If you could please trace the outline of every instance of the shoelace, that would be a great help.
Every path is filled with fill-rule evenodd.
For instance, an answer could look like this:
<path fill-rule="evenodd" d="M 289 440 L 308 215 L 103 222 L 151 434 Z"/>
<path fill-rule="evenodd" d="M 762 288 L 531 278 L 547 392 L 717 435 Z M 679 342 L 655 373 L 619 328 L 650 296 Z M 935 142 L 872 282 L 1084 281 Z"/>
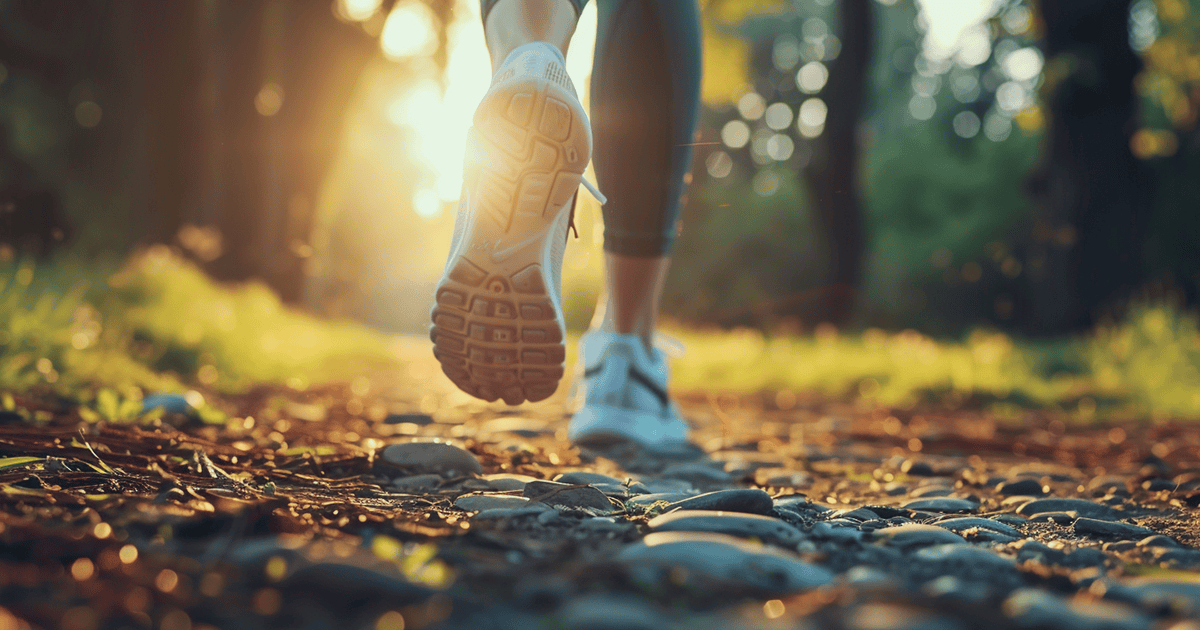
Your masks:
<path fill-rule="evenodd" d="M 607 198 L 599 191 L 597 187 L 585 178 L 581 178 L 582 184 L 595 199 L 602 205 L 607 204 Z M 576 200 L 573 199 L 569 217 L 568 228 L 568 232 L 574 233 L 575 238 L 579 240 L 579 234 L 574 221 L 576 205 Z"/>

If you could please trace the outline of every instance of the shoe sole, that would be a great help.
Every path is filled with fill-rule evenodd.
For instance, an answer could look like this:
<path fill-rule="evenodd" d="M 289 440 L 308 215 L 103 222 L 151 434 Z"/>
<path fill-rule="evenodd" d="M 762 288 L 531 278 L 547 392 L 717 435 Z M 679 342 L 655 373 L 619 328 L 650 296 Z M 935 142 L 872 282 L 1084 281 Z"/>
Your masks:
<path fill-rule="evenodd" d="M 446 274 L 436 288 L 436 306 L 432 313 L 431 341 L 444 373 L 464 392 L 489 402 L 502 399 L 509 405 L 545 400 L 554 393 L 564 373 L 565 335 L 558 286 L 553 288 L 549 239 L 566 239 L 566 229 L 555 231 L 579 187 L 590 156 L 590 137 L 582 111 L 570 105 L 575 99 L 561 87 L 544 79 L 501 87 L 487 97 L 476 112 L 470 145 L 487 159 L 479 160 L 473 212 L 457 250 L 451 252 Z"/>

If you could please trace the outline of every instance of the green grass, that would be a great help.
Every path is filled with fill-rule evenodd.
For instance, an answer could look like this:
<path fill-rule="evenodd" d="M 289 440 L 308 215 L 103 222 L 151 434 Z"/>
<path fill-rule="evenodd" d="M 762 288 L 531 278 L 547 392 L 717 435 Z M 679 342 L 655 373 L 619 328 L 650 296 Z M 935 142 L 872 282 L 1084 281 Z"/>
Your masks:
<path fill-rule="evenodd" d="M 103 417 L 126 420 L 141 412 L 136 402 L 146 393 L 195 389 L 236 394 L 258 384 L 282 384 L 297 388 L 351 379 L 374 365 L 395 369 L 403 362 L 391 337 L 357 324 L 324 320 L 286 308 L 270 290 L 258 283 L 225 285 L 213 282 L 194 266 L 161 247 L 147 250 L 122 263 L 66 258 L 38 265 L 0 253 L 0 375 L 0 403 L 11 409 L 11 395 L 39 391 L 83 403 Z M 816 391 L 835 397 L 903 407 L 928 404 L 956 406 L 981 405 L 1015 419 L 1028 408 L 1057 409 L 1080 421 L 1104 418 L 1200 420 L 1200 326 L 1195 315 L 1164 305 L 1145 305 L 1133 310 L 1125 321 L 1076 338 L 1035 342 L 1018 340 L 999 332 L 978 330 L 961 340 L 937 340 L 913 331 L 840 334 L 828 328 L 812 336 L 768 335 L 752 330 L 717 331 L 673 327 L 667 332 L 682 341 L 688 352 L 673 363 L 675 390 L 733 392 Z"/>
<path fill-rule="evenodd" d="M 1200 419 L 1200 328 L 1196 316 L 1166 305 L 1146 305 L 1133 309 L 1123 323 L 1099 328 L 1088 335 L 1054 341 L 1020 341 L 996 331 L 977 330 L 961 341 L 939 341 L 911 330 L 891 334 L 874 328 L 858 335 L 842 335 L 828 329 L 810 337 L 765 335 L 750 329 L 718 334 L 684 329 L 671 332 L 689 349 L 674 365 L 673 383 L 678 390 L 702 389 L 740 393 L 787 390 L 805 390 L 903 407 L 921 404 L 978 404 L 1014 418 L 1027 408 L 1050 408 L 1067 412 L 1076 419 Z"/>
<path fill-rule="evenodd" d="M 118 408 L 123 400 L 139 400 L 143 394 L 158 391 L 180 391 L 197 386 L 221 393 L 236 393 L 262 383 L 278 383 L 300 388 L 317 383 L 347 380 L 373 362 L 394 366 L 398 361 L 388 336 L 358 324 L 326 321 L 285 307 L 269 289 L 257 282 L 226 286 L 212 281 L 198 269 L 161 246 L 142 252 L 121 265 L 111 261 L 84 261 L 69 257 L 39 264 L 0 254 L 0 320 L 8 324 L 0 330 L 0 391 L 46 391 L 80 402 L 105 402 L 104 407 Z M 111 402 L 114 390 L 118 393 L 116 407 Z"/>

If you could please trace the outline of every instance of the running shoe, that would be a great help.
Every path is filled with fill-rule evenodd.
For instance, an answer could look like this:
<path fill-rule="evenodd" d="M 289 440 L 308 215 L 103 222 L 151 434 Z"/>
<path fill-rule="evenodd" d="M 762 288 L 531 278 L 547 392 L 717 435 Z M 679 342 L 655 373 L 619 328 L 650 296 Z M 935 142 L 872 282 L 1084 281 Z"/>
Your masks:
<path fill-rule="evenodd" d="M 561 302 L 561 267 L 578 188 L 582 182 L 604 204 L 604 197 L 582 177 L 591 157 L 592 139 L 589 122 L 568 75 L 562 53 L 552 44 L 537 42 L 516 48 L 497 70 L 491 86 L 474 115 L 468 139 L 463 184 L 452 243 L 443 276 L 436 289 L 431 331 L 434 353 L 447 377 L 466 393 L 489 402 L 501 399 L 511 405 L 546 399 L 554 393 L 564 372 L 565 330 Z"/>
<path fill-rule="evenodd" d="M 568 437 L 573 443 L 583 446 L 606 446 L 622 442 L 632 442 L 650 451 L 674 452 L 688 446 L 689 428 L 667 391 L 668 367 L 665 354 L 657 348 L 649 352 L 640 337 L 633 334 L 621 334 L 595 329 L 581 337 L 579 361 L 583 367 L 577 396 L 583 405 L 573 416 L 568 427 Z"/>

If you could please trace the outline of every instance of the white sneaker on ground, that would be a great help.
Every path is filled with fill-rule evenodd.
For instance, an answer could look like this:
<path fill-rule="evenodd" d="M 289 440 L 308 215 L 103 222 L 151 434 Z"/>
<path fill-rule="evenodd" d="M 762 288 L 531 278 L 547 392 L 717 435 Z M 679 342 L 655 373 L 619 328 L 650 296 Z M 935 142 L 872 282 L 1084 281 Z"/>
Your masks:
<path fill-rule="evenodd" d="M 585 446 L 593 445 L 602 446 L 620 442 L 633 442 L 650 451 L 676 451 L 688 444 L 689 427 L 680 415 L 677 405 L 669 398 L 667 390 L 668 368 L 664 353 L 658 348 L 648 352 L 640 337 L 632 334 L 619 334 L 602 330 L 591 330 L 581 338 L 579 362 L 583 367 L 579 396 L 583 405 L 573 416 L 568 427 L 568 437 L 574 443 Z"/>
<path fill-rule="evenodd" d="M 437 286 L 431 333 L 435 354 L 447 376 L 463 391 L 487 401 L 502 399 L 510 405 L 551 397 L 563 375 L 565 329 L 561 304 L 561 266 L 576 196 L 581 181 L 602 203 L 604 198 L 582 177 L 591 157 L 592 139 L 590 125 L 565 68 L 563 54 L 552 44 L 537 42 L 516 48 L 498 69 L 491 86 L 474 115 L 468 141 L 463 190 L 458 209 L 453 240 L 442 279 Z"/>

